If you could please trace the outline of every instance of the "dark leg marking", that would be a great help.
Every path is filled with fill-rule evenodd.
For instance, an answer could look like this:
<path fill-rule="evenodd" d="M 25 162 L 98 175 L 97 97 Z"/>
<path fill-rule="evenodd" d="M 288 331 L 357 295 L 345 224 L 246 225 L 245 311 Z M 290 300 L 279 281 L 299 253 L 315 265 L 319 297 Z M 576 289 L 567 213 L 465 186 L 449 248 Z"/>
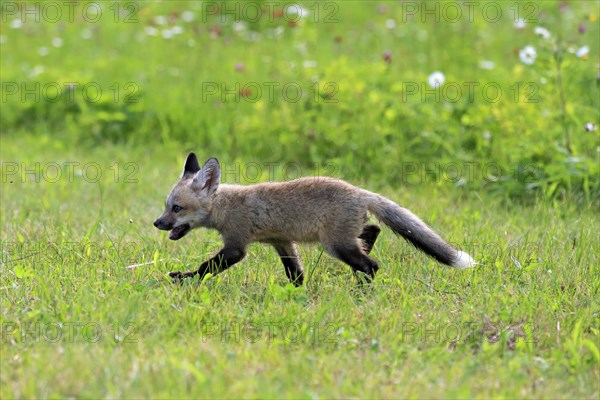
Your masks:
<path fill-rule="evenodd" d="M 294 243 L 289 242 L 287 243 L 273 243 L 273 245 L 280 257 L 285 269 L 286 274 L 291 283 L 297 286 L 301 286 L 303 283 L 304 274 L 303 273 L 303 268 L 298 255 L 297 249 Z"/>
<path fill-rule="evenodd" d="M 201 264 L 198 270 L 183 273 L 179 271 L 168 273 L 175 283 L 183 279 L 199 275 L 201 280 L 208 273 L 215 275 L 225 270 L 243 259 L 245 255 L 245 249 L 238 247 L 224 247 L 213 257 Z"/>
<path fill-rule="evenodd" d="M 378 225 L 365 225 L 362 232 L 359 237 L 363 244 L 363 249 L 366 254 L 370 253 L 376 241 L 381 230 Z"/>

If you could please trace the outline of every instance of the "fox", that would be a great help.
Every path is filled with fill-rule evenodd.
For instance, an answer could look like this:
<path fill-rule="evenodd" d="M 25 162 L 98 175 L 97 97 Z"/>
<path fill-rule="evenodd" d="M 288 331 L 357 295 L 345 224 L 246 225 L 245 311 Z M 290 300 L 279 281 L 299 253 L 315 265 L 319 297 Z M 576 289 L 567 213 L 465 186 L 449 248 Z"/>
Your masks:
<path fill-rule="evenodd" d="M 468 268 L 477 264 L 469 254 L 453 247 L 410 210 L 381 195 L 355 186 L 343 180 L 327 177 L 306 177 L 284 182 L 269 182 L 250 185 L 220 184 L 221 168 L 217 158 L 209 158 L 201 168 L 197 157 L 193 151 L 187 157 L 179 179 L 167 197 L 164 211 L 153 223 L 160 230 L 169 231 L 168 239 L 179 240 L 196 228 L 202 227 L 217 230 L 222 237 L 223 247 L 211 258 L 201 264 L 197 270 L 186 272 L 175 271 L 168 273 L 172 280 L 177 281 L 196 276 L 203 278 L 208 274 L 217 275 L 244 259 L 249 243 L 259 242 L 271 245 L 279 255 L 289 281 L 297 287 L 304 283 L 304 269 L 298 253 L 298 243 L 319 242 L 328 254 L 350 266 L 355 275 L 362 276 L 368 282 L 372 282 L 380 264 L 369 255 L 381 231 L 379 225 L 368 223 L 370 214 L 413 245 L 439 262 L 460 269 Z"/>

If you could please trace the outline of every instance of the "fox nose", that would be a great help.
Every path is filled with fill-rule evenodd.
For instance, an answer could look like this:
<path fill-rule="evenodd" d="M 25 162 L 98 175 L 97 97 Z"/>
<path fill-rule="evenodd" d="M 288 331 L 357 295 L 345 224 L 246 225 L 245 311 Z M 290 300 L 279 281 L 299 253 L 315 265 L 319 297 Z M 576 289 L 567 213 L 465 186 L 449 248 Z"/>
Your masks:
<path fill-rule="evenodd" d="M 169 222 L 169 221 L 162 218 L 162 216 L 155 220 L 153 224 L 153 225 L 160 230 L 169 230 L 173 229 L 173 222 Z"/>

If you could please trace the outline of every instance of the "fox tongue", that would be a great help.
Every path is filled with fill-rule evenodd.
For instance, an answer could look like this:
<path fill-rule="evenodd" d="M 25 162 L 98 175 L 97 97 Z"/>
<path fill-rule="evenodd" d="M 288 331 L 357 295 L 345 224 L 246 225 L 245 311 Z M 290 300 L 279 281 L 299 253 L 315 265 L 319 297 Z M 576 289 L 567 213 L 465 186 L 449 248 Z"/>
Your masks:
<path fill-rule="evenodd" d="M 170 231 L 169 236 L 170 239 L 175 240 L 179 239 L 181 237 L 181 233 L 186 229 L 186 226 L 185 225 L 174 228 Z"/>
<path fill-rule="evenodd" d="M 177 240 L 181 238 L 187 234 L 191 229 L 191 227 L 189 224 L 185 224 L 177 227 L 173 228 L 169 234 L 169 239 L 173 240 Z"/>

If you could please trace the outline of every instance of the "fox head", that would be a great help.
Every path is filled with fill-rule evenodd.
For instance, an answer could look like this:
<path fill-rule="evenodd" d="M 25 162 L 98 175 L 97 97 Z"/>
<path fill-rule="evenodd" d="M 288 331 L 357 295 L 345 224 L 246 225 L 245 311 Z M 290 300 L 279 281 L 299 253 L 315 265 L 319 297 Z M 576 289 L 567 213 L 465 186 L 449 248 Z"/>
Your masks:
<path fill-rule="evenodd" d="M 196 156 L 192 151 L 187 157 L 180 179 L 171 191 L 166 200 L 165 210 L 158 219 L 154 222 L 154 226 L 161 230 L 170 230 L 169 239 L 176 240 L 181 238 L 194 228 L 208 225 L 212 206 L 212 197 L 218 187 L 221 173 L 219 163 L 216 158 L 209 158 L 201 169 Z"/>

